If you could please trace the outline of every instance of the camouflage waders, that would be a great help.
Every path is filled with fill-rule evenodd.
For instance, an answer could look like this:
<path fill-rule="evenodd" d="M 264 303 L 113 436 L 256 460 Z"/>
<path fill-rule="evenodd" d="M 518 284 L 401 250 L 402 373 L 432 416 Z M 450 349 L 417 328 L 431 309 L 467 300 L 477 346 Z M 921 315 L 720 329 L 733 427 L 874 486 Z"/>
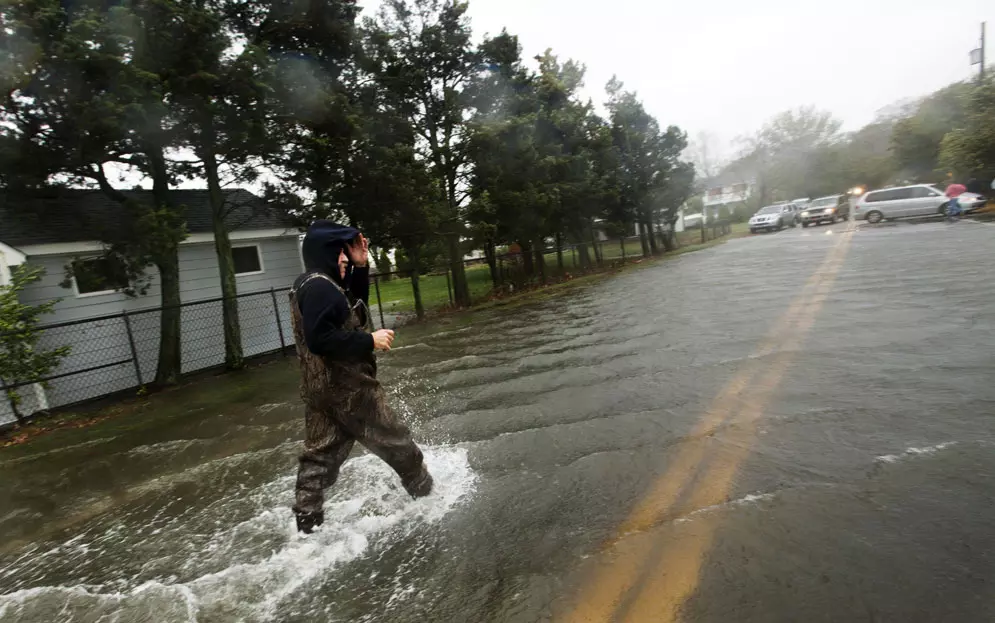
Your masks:
<path fill-rule="evenodd" d="M 302 376 L 301 396 L 304 403 L 306 436 L 303 452 L 300 456 L 294 509 L 299 527 L 306 532 L 323 521 L 322 511 L 324 490 L 335 483 L 341 466 L 357 441 L 388 464 L 398 473 L 405 488 L 412 496 L 426 495 L 431 491 L 432 480 L 423 463 L 423 454 L 412 440 L 408 427 L 398 419 L 386 403 L 384 390 L 376 379 L 376 361 L 372 353 L 365 359 L 338 360 L 313 354 L 305 343 L 296 289 L 290 292 L 292 323 Z M 350 307 L 350 315 L 342 329 L 369 332 L 369 313 L 361 301 L 357 301 L 330 278 L 322 273 L 313 273 L 301 283 L 300 288 L 313 279 L 325 279 L 346 296 Z"/>

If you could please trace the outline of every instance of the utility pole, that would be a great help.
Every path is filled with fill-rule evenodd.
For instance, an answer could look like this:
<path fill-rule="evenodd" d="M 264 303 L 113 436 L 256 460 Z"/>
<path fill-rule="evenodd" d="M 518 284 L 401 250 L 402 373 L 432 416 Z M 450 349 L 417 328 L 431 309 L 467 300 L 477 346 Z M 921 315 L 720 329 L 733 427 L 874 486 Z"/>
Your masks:
<path fill-rule="evenodd" d="M 986 22 L 982 22 L 981 27 L 980 52 L 980 62 L 979 77 L 981 82 L 984 82 L 985 72 L 985 43 L 986 35 L 985 37 Z"/>
<path fill-rule="evenodd" d="M 978 48 L 971 50 L 970 55 L 971 65 L 979 64 L 979 83 L 983 82 L 985 78 L 985 37 L 986 23 L 982 21 L 981 26 L 980 46 Z"/>

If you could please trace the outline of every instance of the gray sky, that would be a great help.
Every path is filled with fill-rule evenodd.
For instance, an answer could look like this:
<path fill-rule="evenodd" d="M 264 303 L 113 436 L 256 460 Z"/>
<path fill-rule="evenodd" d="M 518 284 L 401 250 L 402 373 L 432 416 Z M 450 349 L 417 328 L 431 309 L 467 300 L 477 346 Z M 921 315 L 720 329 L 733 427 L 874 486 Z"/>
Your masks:
<path fill-rule="evenodd" d="M 734 138 L 758 128 L 768 117 L 788 108 L 811 104 L 828 110 L 844 121 L 844 129 L 853 130 L 872 120 L 877 110 L 903 98 L 923 95 L 949 83 L 972 75 L 967 53 L 978 44 L 980 21 L 988 20 L 988 61 L 995 64 L 995 0 L 840 0 L 816 3 L 809 0 L 679 0 L 469 0 L 474 33 L 498 34 L 502 27 L 519 36 L 526 59 L 549 47 L 562 58 L 581 60 L 588 67 L 586 91 L 598 104 L 604 100 L 603 87 L 613 73 L 634 90 L 663 125 L 678 124 L 693 137 L 702 130 L 713 133 L 725 151 Z"/>

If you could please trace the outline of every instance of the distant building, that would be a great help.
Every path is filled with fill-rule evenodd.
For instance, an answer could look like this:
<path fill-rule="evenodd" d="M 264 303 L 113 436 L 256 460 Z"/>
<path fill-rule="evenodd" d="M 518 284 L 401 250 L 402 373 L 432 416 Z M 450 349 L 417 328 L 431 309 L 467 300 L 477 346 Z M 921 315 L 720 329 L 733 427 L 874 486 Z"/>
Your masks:
<path fill-rule="evenodd" d="M 730 209 L 747 202 L 752 194 L 754 187 L 753 183 L 749 181 L 738 181 L 734 182 L 710 187 L 704 194 L 703 201 L 705 208 L 709 210 L 717 210 L 720 208 Z"/>

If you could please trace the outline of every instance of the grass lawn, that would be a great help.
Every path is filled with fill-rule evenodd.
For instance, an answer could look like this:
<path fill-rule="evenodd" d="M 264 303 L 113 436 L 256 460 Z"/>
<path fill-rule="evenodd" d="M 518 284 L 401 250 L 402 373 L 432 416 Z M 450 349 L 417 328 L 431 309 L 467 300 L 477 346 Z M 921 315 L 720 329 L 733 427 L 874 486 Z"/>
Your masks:
<path fill-rule="evenodd" d="M 413 312 L 415 308 L 413 292 L 410 278 L 395 278 L 388 281 L 379 283 L 380 295 L 385 311 Z M 422 275 L 419 280 L 423 304 L 426 310 L 434 310 L 449 304 L 450 300 L 446 273 L 437 275 Z M 493 288 L 487 264 L 467 266 L 466 273 L 472 301 L 485 297 Z M 370 300 L 371 306 L 378 303 L 375 288 L 371 287 Z"/>
<path fill-rule="evenodd" d="M 371 287 L 371 306 L 383 302 L 384 312 L 414 312 L 414 301 L 410 278 L 395 278 L 388 281 L 379 281 L 380 301 L 378 301 L 375 288 Z M 421 275 L 420 282 L 423 304 L 427 312 L 437 310 L 449 304 L 450 300 L 446 274 Z M 488 296 L 493 288 L 487 263 L 481 263 L 466 267 L 466 273 L 472 301 L 476 303 Z M 677 234 L 679 246 L 678 253 L 689 247 L 694 250 L 701 246 L 700 230 L 693 229 Z M 604 260 L 617 260 L 623 257 L 622 248 L 618 240 L 610 240 L 599 243 Z M 564 271 L 572 274 L 578 272 L 579 254 L 568 248 L 563 250 Z M 625 240 L 625 258 L 636 259 L 642 257 L 642 246 L 638 237 Z M 545 254 L 547 275 L 554 277 L 559 275 L 556 252 Z M 745 223 L 732 224 L 732 238 L 747 235 L 749 230 Z M 708 241 L 712 240 L 711 228 L 706 231 Z"/>

